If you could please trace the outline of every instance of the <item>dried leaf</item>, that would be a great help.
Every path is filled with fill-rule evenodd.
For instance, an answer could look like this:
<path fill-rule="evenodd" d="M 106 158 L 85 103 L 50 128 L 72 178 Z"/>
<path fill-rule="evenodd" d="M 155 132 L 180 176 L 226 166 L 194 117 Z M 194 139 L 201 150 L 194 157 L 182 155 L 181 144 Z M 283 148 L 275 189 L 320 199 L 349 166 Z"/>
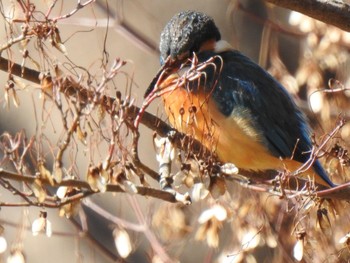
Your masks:
<path fill-rule="evenodd" d="M 7 247 L 7 243 L 6 239 L 2 236 L 0 236 L 0 254 L 4 253 L 6 251 Z"/>
<path fill-rule="evenodd" d="M 78 139 L 85 145 L 87 145 L 87 143 L 86 139 L 87 133 L 82 131 L 80 125 L 77 125 L 77 129 L 76 130 Z"/>
<path fill-rule="evenodd" d="M 12 89 L 13 95 L 12 97 L 13 103 L 14 104 L 16 108 L 18 108 L 20 104 L 20 101 L 16 91 L 14 90 L 16 89 Z"/>
<path fill-rule="evenodd" d="M 197 183 L 193 185 L 191 193 L 191 199 L 194 203 L 195 202 L 205 199 L 208 196 L 209 192 L 205 187 L 206 186 L 202 183 Z"/>
<path fill-rule="evenodd" d="M 214 199 L 216 199 L 222 196 L 226 191 L 226 185 L 225 181 L 222 177 L 214 176 L 216 177 L 211 177 L 211 182 L 210 189 L 209 189 L 211 194 Z"/>
<path fill-rule="evenodd" d="M 66 48 L 64 44 L 60 43 L 55 43 L 54 46 L 56 48 L 65 55 L 68 56 L 68 53 Z"/>
<path fill-rule="evenodd" d="M 242 247 L 242 249 L 247 250 L 245 251 L 254 249 L 259 245 L 261 238 L 261 236 L 258 230 L 254 228 L 250 228 L 246 230 L 245 230 L 241 241 Z"/>
<path fill-rule="evenodd" d="M 65 216 L 64 217 L 68 218 L 68 219 L 77 214 L 80 202 L 78 201 L 74 202 L 71 202 L 60 207 L 59 212 L 59 216 L 61 217 Z"/>
<path fill-rule="evenodd" d="M 99 122 L 101 122 L 104 118 L 106 114 L 106 111 L 104 107 L 103 106 L 103 105 L 98 104 L 97 109 L 97 113 Z"/>
<path fill-rule="evenodd" d="M 39 203 L 43 203 L 45 201 L 46 197 L 46 193 L 43 188 L 42 185 L 41 181 L 38 179 L 36 179 L 31 185 L 31 189 L 33 192 L 35 196 L 38 200 Z"/>
<path fill-rule="evenodd" d="M 213 209 L 209 208 L 211 209 L 208 209 L 202 212 L 198 219 L 198 223 L 203 224 L 210 220 L 215 216 L 214 213 Z"/>
<path fill-rule="evenodd" d="M 190 172 L 186 177 L 185 175 L 184 182 L 185 186 L 189 188 L 192 188 L 194 184 L 195 180 L 195 179 L 191 174 Z"/>
<path fill-rule="evenodd" d="M 342 244 L 346 244 L 348 247 L 350 244 L 350 233 L 347 233 L 346 235 L 339 239 L 339 243 Z"/>
<path fill-rule="evenodd" d="M 294 246 L 293 251 L 293 256 L 297 261 L 301 261 L 303 257 L 304 249 L 304 244 L 303 239 L 298 239 Z"/>
<path fill-rule="evenodd" d="M 51 42 L 53 46 L 65 55 L 67 56 L 68 55 L 66 47 L 64 45 L 61 40 L 60 33 L 57 27 L 56 29 L 55 27 L 53 35 L 51 39 Z"/>
<path fill-rule="evenodd" d="M 184 182 L 186 178 L 186 174 L 182 171 L 180 171 L 176 173 L 173 177 L 174 183 L 173 181 L 173 185 L 176 189 L 177 188 L 183 185 Z"/>
<path fill-rule="evenodd" d="M 46 168 L 43 162 L 39 162 L 38 165 L 38 169 L 40 174 L 40 178 L 44 180 L 48 180 L 51 186 L 53 186 L 55 183 L 53 179 L 53 176 L 52 176 L 50 171 L 47 169 Z"/>
<path fill-rule="evenodd" d="M 4 95 L 4 99 L 6 104 L 6 108 L 9 109 L 10 108 L 9 99 L 9 89 L 5 89 Z"/>
<path fill-rule="evenodd" d="M 107 185 L 109 181 L 109 174 L 106 170 L 102 169 L 100 172 L 99 181 L 98 179 L 98 184 L 97 186 L 100 191 L 101 192 L 105 192 L 107 189 Z"/>
<path fill-rule="evenodd" d="M 127 258 L 132 251 L 132 247 L 129 235 L 128 234 L 124 229 L 115 229 L 113 232 L 114 240 L 116 248 L 119 254 L 122 258 Z"/>
<path fill-rule="evenodd" d="M 217 262 L 224 263 L 245 263 L 246 254 L 244 253 L 239 249 L 235 250 L 237 251 L 231 251 L 229 252 L 225 251 L 221 252 L 220 256 L 219 257 Z"/>
<path fill-rule="evenodd" d="M 11 252 L 7 259 L 7 263 L 25 263 L 25 258 L 22 251 L 18 249 L 17 249 L 13 251 L 11 251 Z"/>
<path fill-rule="evenodd" d="M 137 194 L 138 192 L 138 190 L 135 184 L 127 180 L 124 180 L 123 183 L 123 187 L 124 185 L 123 190 L 126 192 L 132 194 Z"/>
<path fill-rule="evenodd" d="M 125 174 L 127 180 L 135 184 L 137 184 L 139 182 L 139 178 L 135 172 L 134 171 L 134 170 L 128 167 L 127 166 L 124 170 Z"/>
<path fill-rule="evenodd" d="M 54 68 L 55 72 L 55 74 L 56 78 L 60 78 L 64 76 L 64 73 L 58 65 L 56 64 Z"/>
<path fill-rule="evenodd" d="M 212 218 L 216 218 L 218 221 L 222 221 L 226 220 L 227 216 L 227 210 L 222 206 L 217 204 L 206 210 L 202 212 L 199 218 L 198 219 L 198 223 L 202 224 L 212 219 Z"/>
<path fill-rule="evenodd" d="M 266 243 L 268 247 L 272 248 L 276 248 L 278 244 L 276 238 L 272 235 L 268 235 L 265 240 L 266 240 Z"/>
<path fill-rule="evenodd" d="M 223 225 L 221 221 L 216 220 L 216 218 L 214 218 L 204 224 L 201 225 L 197 231 L 195 236 L 196 240 L 203 240 L 205 239 L 209 247 L 217 248 L 219 244 L 219 233 Z"/>
<path fill-rule="evenodd" d="M 323 93 L 321 92 L 317 92 L 317 91 L 315 92 L 311 92 L 310 96 L 309 97 L 309 102 L 310 108 L 311 108 L 313 112 L 318 113 L 323 109 L 324 105 L 324 100 Z"/>
<path fill-rule="evenodd" d="M 64 199 L 65 198 L 68 191 L 68 187 L 64 186 L 60 186 L 57 190 L 56 192 L 56 196 L 60 199 Z"/>
<path fill-rule="evenodd" d="M 87 180 L 92 190 L 96 192 L 100 191 L 101 192 L 105 192 L 107 189 L 107 185 L 109 181 L 109 176 L 108 172 L 102 169 L 101 171 L 101 167 L 93 167 L 91 166 L 88 171 L 87 178 Z"/>
<path fill-rule="evenodd" d="M 16 86 L 22 89 L 26 89 L 27 88 L 27 84 L 24 83 L 21 79 L 21 78 L 14 77 L 13 79 L 15 84 L 16 84 Z"/>
<path fill-rule="evenodd" d="M 230 175 L 238 174 L 239 170 L 238 169 L 234 164 L 230 163 L 226 163 L 220 167 L 221 172 L 225 174 Z"/>
<path fill-rule="evenodd" d="M 295 11 L 291 11 L 289 17 L 289 24 L 295 26 L 299 25 L 301 22 L 304 16 L 304 15 L 300 13 Z"/>
<path fill-rule="evenodd" d="M 54 169 L 54 178 L 57 183 L 61 183 L 63 178 L 63 171 L 61 167 L 56 166 Z"/>
<path fill-rule="evenodd" d="M 51 222 L 47 219 L 47 213 L 43 211 L 41 211 L 39 217 L 40 218 L 35 219 L 32 224 L 32 232 L 33 236 L 36 236 L 41 232 L 45 231 L 46 235 L 51 238 L 52 232 Z"/>
<path fill-rule="evenodd" d="M 222 224 L 213 220 L 212 219 L 211 225 L 209 228 L 208 226 L 206 239 L 208 246 L 209 246 L 213 248 L 217 248 L 219 245 L 219 231 L 222 227 Z"/>
<path fill-rule="evenodd" d="M 197 231 L 195 238 L 198 240 L 202 240 L 206 239 L 208 246 L 216 248 L 219 244 L 219 232 L 223 226 L 223 222 L 227 217 L 227 213 L 226 209 L 222 206 L 217 204 L 210 208 L 202 212 L 202 213 L 198 219 L 198 221 L 201 225 Z"/>
<path fill-rule="evenodd" d="M 179 239 L 183 238 L 189 231 L 190 229 L 186 221 L 186 216 L 183 209 L 177 205 L 172 205 L 174 204 L 168 205 L 168 204 L 160 207 L 153 216 L 152 220 L 152 224 L 159 234 L 164 241 Z"/>
<path fill-rule="evenodd" d="M 258 262 L 255 257 L 254 255 L 250 254 L 248 254 L 245 259 L 246 261 L 246 263 L 257 263 Z"/>
<path fill-rule="evenodd" d="M 157 151 L 157 153 L 156 158 L 160 165 L 164 164 L 171 163 L 172 159 L 173 161 L 175 157 L 175 148 L 174 146 L 169 139 L 170 138 L 162 138 L 158 139 L 156 136 L 154 139 L 154 144 Z"/>
<path fill-rule="evenodd" d="M 222 221 L 226 220 L 227 218 L 227 211 L 223 206 L 219 205 L 214 205 L 212 209 L 215 216 L 217 220 Z"/>

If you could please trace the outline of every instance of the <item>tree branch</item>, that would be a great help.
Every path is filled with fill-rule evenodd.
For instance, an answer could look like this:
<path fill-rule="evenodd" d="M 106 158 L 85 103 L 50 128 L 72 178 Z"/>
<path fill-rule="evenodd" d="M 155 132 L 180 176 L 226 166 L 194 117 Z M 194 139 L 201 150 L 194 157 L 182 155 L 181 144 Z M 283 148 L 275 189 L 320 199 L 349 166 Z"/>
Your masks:
<path fill-rule="evenodd" d="M 83 85 L 77 82 L 71 77 L 61 78 L 54 81 L 62 81 L 59 85 L 60 91 L 68 97 L 74 98 L 78 98 L 79 103 L 87 104 L 92 102 L 99 103 L 105 107 L 107 111 L 111 111 L 110 106 L 115 99 L 97 92 L 86 89 Z M 10 73 L 34 82 L 40 84 L 39 77 L 40 73 L 34 70 L 22 67 L 18 64 L 10 62 L 5 59 L 0 57 L 0 70 L 11 72 Z M 173 130 L 168 124 L 155 116 L 145 111 L 139 123 L 141 123 L 161 136 L 168 136 L 169 132 Z M 191 145 L 191 151 L 204 158 L 209 151 L 199 142 L 190 137 L 176 131 L 174 139 L 174 143 L 178 148 L 182 149 L 184 145 Z M 240 174 L 250 179 L 249 186 L 261 184 L 271 185 L 276 176 L 276 171 L 267 171 L 264 173 L 259 173 L 255 174 L 248 171 L 240 170 Z M 137 186 L 137 194 L 154 197 L 171 202 L 176 202 L 175 196 L 169 192 L 146 187 Z M 71 186 L 92 191 L 90 186 L 86 181 L 72 180 L 66 180 L 54 186 Z M 7 179 L 6 174 L 13 180 L 21 181 L 30 183 L 34 181 L 35 177 L 12 174 L 0 169 L 0 175 Z M 128 108 L 128 117 L 135 119 L 140 112 L 140 108 L 131 104 Z M 305 184 L 305 180 L 296 178 L 288 183 L 290 189 L 296 189 L 301 185 Z M 106 190 L 114 192 L 125 192 L 118 184 L 108 184 Z M 147 168 L 146 170 L 142 165 L 138 167 L 154 178 L 158 179 L 159 174 Z M 138 162 L 134 165 L 140 165 Z M 8 66 L 11 65 L 9 71 Z"/>
<path fill-rule="evenodd" d="M 136 186 L 137 190 L 137 194 L 144 196 L 148 196 L 170 202 L 177 202 L 174 195 L 168 192 L 153 188 L 140 186 Z M 3 179 L 7 179 L 21 182 L 32 183 L 38 178 L 34 176 L 22 175 L 16 173 L 10 172 L 0 168 L 0 177 Z M 59 183 L 55 184 L 54 187 L 58 187 L 63 186 L 77 188 L 81 190 L 85 190 L 89 192 L 93 192 L 88 182 L 80 180 L 71 179 L 69 180 L 64 180 Z M 120 185 L 116 184 L 108 184 L 106 191 L 111 192 L 125 192 Z M 51 186 L 49 180 L 41 179 L 41 181 L 44 185 Z M 63 201 L 59 203 L 53 207 L 60 207 L 68 202 Z M 39 204 L 38 202 L 38 206 L 45 206 L 45 204 Z"/>
<path fill-rule="evenodd" d="M 37 84 L 41 84 L 40 77 L 40 72 L 20 65 L 12 62 L 4 58 L 0 57 L 0 70 L 3 71 L 8 72 L 16 76 L 32 82 Z M 145 112 L 143 117 L 140 122 L 149 128 L 157 132 L 161 136 L 167 136 L 172 129 L 168 124 L 158 118 L 147 112 Z M 79 99 L 81 103 L 89 103 L 89 98 L 93 98 L 96 94 L 93 94 L 93 92 L 83 88 L 84 87 L 78 87 L 78 91 L 76 86 L 70 85 L 65 85 L 64 87 L 65 89 L 61 91 L 68 96 L 76 96 L 79 90 Z M 139 112 L 139 108 L 133 105 L 131 105 L 129 109 L 130 117 L 135 118 Z M 110 105 L 107 102 L 115 99 L 114 98 L 99 94 L 104 105 Z"/>
<path fill-rule="evenodd" d="M 278 6 L 297 11 L 315 19 L 319 20 L 325 23 L 330 24 L 339 28 L 346 31 L 350 32 L 350 5 L 340 0 L 265 0 Z"/>

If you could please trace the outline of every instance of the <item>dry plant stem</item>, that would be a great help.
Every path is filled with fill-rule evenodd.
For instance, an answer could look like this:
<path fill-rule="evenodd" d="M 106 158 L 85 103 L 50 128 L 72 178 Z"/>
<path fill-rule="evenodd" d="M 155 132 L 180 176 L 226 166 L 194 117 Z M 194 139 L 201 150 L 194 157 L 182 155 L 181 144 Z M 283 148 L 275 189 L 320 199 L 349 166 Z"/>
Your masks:
<path fill-rule="evenodd" d="M 107 112 L 115 99 L 104 95 L 97 95 L 93 92 L 86 89 L 79 83 L 75 82 L 73 78 L 65 78 L 59 83 L 60 91 L 68 97 L 77 98 L 80 103 L 85 104 L 93 102 L 97 103 L 96 98 L 99 98 L 101 105 L 107 106 Z M 26 68 L 23 69 L 19 64 L 13 63 L 5 59 L 0 57 L 0 69 L 38 84 L 40 84 L 39 76 L 40 72 Z M 163 137 L 168 136 L 170 131 L 175 131 L 168 124 L 146 111 L 144 111 L 138 121 L 158 134 Z M 175 132 L 174 142 L 177 147 L 183 148 L 183 145 L 187 145 L 191 144 L 191 150 L 203 156 L 208 152 L 199 142 L 181 133 Z M 133 131 L 134 137 L 133 154 L 133 160 L 138 169 L 140 169 L 158 181 L 159 178 L 158 173 L 146 166 L 139 160 L 137 146 L 139 134 L 138 134 Z M 159 190 L 157 192 L 153 189 L 144 188 L 140 187 L 137 194 L 151 196 L 171 202 L 176 202 L 176 198 L 172 194 Z M 255 176 L 251 177 L 248 172 L 247 178 L 256 178 L 258 182 L 253 181 L 248 184 L 245 183 L 241 184 L 245 187 L 251 188 L 252 187 L 263 191 L 264 187 L 260 188 L 259 183 L 268 183 L 275 177 L 267 174 L 264 178 L 259 174 L 259 178 Z M 128 114 L 129 118 L 134 119 L 139 115 L 141 109 L 133 105 L 128 105 Z M 122 192 L 119 186 L 113 186 L 118 188 L 111 189 L 109 185 L 107 189 L 118 192 Z M 20 177 L 19 181 L 25 181 L 24 177 Z M 245 171 L 239 171 L 245 176 Z M 30 177 L 30 181 L 32 181 L 34 177 Z M 88 185 L 86 188 L 91 189 Z M 80 183 L 75 184 L 78 186 Z M 130 127 L 134 125 L 129 125 Z"/>
<path fill-rule="evenodd" d="M 101 206 L 97 205 L 89 199 L 84 199 L 83 203 L 88 207 L 101 216 L 111 222 L 120 227 L 130 230 L 144 233 L 150 242 L 150 243 L 153 248 L 162 259 L 164 259 L 164 262 L 170 262 L 170 258 L 164 250 L 162 246 L 157 239 L 154 234 L 149 227 L 146 220 L 143 215 L 138 206 L 137 202 L 130 196 L 129 200 L 132 207 L 136 214 L 139 224 L 133 223 L 117 217 L 101 207 Z"/>
<path fill-rule="evenodd" d="M 75 131 L 76 131 L 80 118 L 80 112 L 77 112 L 72 124 L 71 125 L 71 126 L 67 132 L 62 144 L 59 148 L 59 150 L 56 156 L 55 163 L 55 169 L 61 169 L 63 164 L 62 159 L 63 155 L 69 144 Z"/>
<path fill-rule="evenodd" d="M 71 180 L 65 180 L 53 186 L 57 187 L 64 186 L 77 188 L 81 190 L 85 190 L 87 192 L 79 193 L 78 198 L 73 199 L 67 199 L 64 201 L 55 200 L 56 203 L 51 205 L 45 203 L 43 204 L 32 202 L 37 206 L 59 207 L 63 205 L 71 202 L 76 201 L 88 195 L 95 193 L 90 186 L 86 181 L 70 179 Z M 174 195 L 165 191 L 160 190 L 152 188 L 140 186 L 136 186 L 137 188 L 137 192 L 139 195 L 152 197 L 160 199 L 165 201 L 172 202 L 176 202 Z M 18 174 L 7 171 L 0 168 L 0 179 L 7 179 L 21 182 L 32 183 L 37 179 L 37 177 Z M 113 184 L 107 184 L 107 192 L 125 192 L 119 185 Z M 49 186 L 50 182 L 47 180 L 41 179 L 41 182 L 45 185 Z M 82 197 L 81 194 L 85 194 Z"/>
<path fill-rule="evenodd" d="M 13 38 L 9 39 L 7 43 L 3 44 L 0 48 L 0 55 L 1 53 L 1 52 L 9 48 L 13 45 L 22 41 L 25 39 L 30 38 L 26 36 L 27 35 L 22 34 L 20 35 L 15 38 Z"/>
<path fill-rule="evenodd" d="M 80 104 L 87 104 L 93 102 L 94 104 L 99 103 L 105 107 L 107 112 L 113 112 L 112 106 L 115 99 L 99 93 L 85 89 L 83 85 L 75 81 L 73 77 L 67 77 L 60 79 L 54 79 L 54 81 L 58 81 L 57 86 L 60 92 L 69 98 L 75 98 Z M 142 116 L 140 116 L 140 108 L 130 104 L 127 107 L 127 117 L 131 119 L 127 121 L 129 128 L 131 127 L 136 128 L 140 122 L 163 137 L 169 136 L 169 132 L 174 130 L 169 125 L 153 115 L 144 110 L 147 106 L 147 104 L 143 106 Z M 13 63 L 5 59 L 0 57 L 0 70 L 6 71 L 12 74 L 34 82 L 40 85 L 39 72 L 26 68 L 21 67 L 19 64 Z M 134 142 L 132 155 L 135 166 L 152 177 L 157 180 L 159 179 L 158 173 L 149 168 L 142 163 L 138 156 L 138 139 L 140 135 L 136 129 L 132 129 L 134 137 Z M 183 145 L 190 143 L 193 151 L 203 156 L 207 153 L 206 149 L 198 142 L 193 139 L 180 133 L 175 132 L 174 142 L 177 147 L 183 148 Z M 158 190 L 158 192 L 153 189 L 138 187 L 138 194 L 142 195 L 153 196 L 157 198 L 171 202 L 176 202 L 176 199 L 173 194 Z M 313 150 L 312 159 L 305 165 L 310 165 L 319 154 L 326 144 L 334 135 L 339 129 L 335 129 L 321 144 L 321 146 Z M 261 175 L 258 181 L 269 184 L 269 180 L 273 179 L 273 176 L 267 176 L 261 181 Z M 119 186 L 108 186 L 107 189 L 118 192 L 122 192 Z M 135 126 L 128 122 L 136 119 Z M 249 184 L 242 184 L 251 187 L 255 184 L 254 182 Z M 120 60 L 114 65 L 119 68 L 120 64 Z M 344 193 L 341 198 L 344 199 L 349 199 L 349 197 L 344 197 Z M 256 185 L 258 189 L 263 190 L 258 186 Z M 244 170 L 240 172 L 244 175 Z M 152 94 L 156 96 L 160 94 Z M 342 124 L 337 128 L 341 128 Z M 87 189 L 91 189 L 88 185 Z M 116 187 L 118 188 L 111 189 L 111 188 Z"/>
<path fill-rule="evenodd" d="M 115 99 L 111 97 L 104 95 L 97 95 L 93 92 L 86 89 L 82 86 L 77 83 L 73 83 L 73 79 L 67 78 L 61 85 L 61 92 L 69 97 L 79 97 L 79 102 L 84 104 L 90 103 L 92 98 L 98 97 L 100 99 L 100 103 L 106 107 L 111 104 Z M 0 70 L 7 72 L 9 72 L 13 75 L 17 76 L 37 84 L 40 84 L 40 80 L 39 78 L 40 72 L 24 67 L 24 68 L 20 65 L 12 62 L 4 58 L 0 57 Z M 151 114 L 146 111 L 142 112 L 142 118 L 139 119 L 139 122 L 155 132 L 160 136 L 164 137 L 168 136 L 169 132 L 174 131 L 174 129 L 165 122 L 155 116 Z M 180 133 L 176 133 L 174 140 L 177 146 L 181 147 L 182 143 L 186 143 L 191 142 L 195 152 L 205 152 L 205 150 L 201 144 L 193 139 L 186 136 Z M 139 116 L 140 108 L 134 105 L 130 105 L 128 111 L 128 116 L 134 119 Z M 78 86 L 72 84 L 78 84 Z"/>
<path fill-rule="evenodd" d="M 132 128 L 133 136 L 133 140 L 132 151 L 131 156 L 132 154 L 132 159 L 136 167 L 149 175 L 154 179 L 157 181 L 159 181 L 159 176 L 157 172 L 150 168 L 146 165 L 142 163 L 139 157 L 138 150 L 138 145 L 140 134 L 138 130 L 134 126 L 130 125 L 129 124 L 129 128 Z M 139 174 L 141 180 L 143 180 L 141 174 Z"/>
<path fill-rule="evenodd" d="M 297 11 L 313 18 L 321 21 L 325 23 L 333 25 L 343 30 L 350 32 L 350 5 L 344 1 L 340 0 L 265 0 L 278 6 Z"/>
<path fill-rule="evenodd" d="M 157 254 L 162 262 L 167 262 L 171 263 L 174 262 L 169 256 L 162 245 L 159 242 L 153 231 L 149 228 L 145 217 L 140 207 L 140 203 L 136 200 L 134 196 L 127 196 L 130 204 L 140 224 L 144 225 L 146 227 L 144 233 L 147 238 L 149 241 L 153 249 Z"/>
<path fill-rule="evenodd" d="M 21 198 L 25 200 L 25 204 L 28 204 L 28 206 L 31 206 L 36 204 L 31 200 L 29 196 L 24 193 L 20 191 L 11 184 L 6 180 L 2 178 L 0 178 L 0 185 L 4 188 L 10 191 L 13 195 L 17 195 L 21 197 Z M 24 203 L 19 203 L 22 204 Z M 0 204 L 2 204 L 1 202 Z"/>
<path fill-rule="evenodd" d="M 110 107 L 107 105 L 114 105 L 109 101 L 114 101 L 114 98 L 108 97 L 99 93 L 89 91 L 83 87 L 78 83 L 74 83 L 73 79 L 67 79 L 58 84 L 60 91 L 68 97 L 78 97 L 79 103 L 86 104 L 92 101 L 95 104 L 100 103 L 106 107 Z M 145 112 L 141 122 L 162 136 L 165 136 L 172 128 L 168 125 L 156 117 L 146 112 Z M 132 157 L 137 168 L 145 172 L 156 180 L 160 179 L 158 173 L 153 170 L 142 163 L 139 158 L 137 145 L 138 145 L 139 132 L 137 130 L 133 129 L 134 140 Z M 19 64 L 10 64 L 9 71 L 14 75 L 20 76 L 35 82 L 35 83 L 40 84 L 39 76 L 39 72 L 33 70 L 25 69 L 24 72 Z M 75 131 L 79 118 L 79 114 L 76 113 L 74 120 L 67 132 L 65 140 L 56 157 L 56 161 L 55 168 L 61 168 L 62 164 L 62 156 L 69 142 L 73 132 Z M 140 195 L 155 196 L 160 195 L 160 199 L 165 199 L 171 202 L 175 202 L 175 199 L 169 196 L 169 194 L 164 195 L 160 191 L 156 193 L 152 189 L 148 190 L 141 187 L 138 192 Z M 135 118 L 139 112 L 139 108 L 129 104 L 128 109 L 128 116 L 131 118 Z M 0 69 L 8 69 L 10 62 L 2 58 L 0 60 Z M 115 65 L 119 68 L 121 64 L 117 62 Z M 118 191 L 122 191 L 120 188 Z"/>
<path fill-rule="evenodd" d="M 315 160 L 321 156 L 321 150 L 322 152 L 330 140 L 334 138 L 335 136 L 340 130 L 347 122 L 347 121 L 341 118 L 338 123 L 336 127 L 333 129 L 331 133 L 327 134 L 326 138 L 324 139 L 318 147 L 314 147 L 312 148 L 309 160 L 301 166 L 298 170 L 293 173 L 295 175 L 297 175 L 306 171 L 314 164 Z"/>
<path fill-rule="evenodd" d="M 95 105 L 98 102 L 105 107 L 109 107 L 115 99 L 102 94 L 90 91 L 86 89 L 78 83 L 74 83 L 73 79 L 68 78 L 62 81 L 64 82 L 58 84 L 61 90 L 60 91 L 68 97 L 79 97 L 79 103 L 87 104 L 93 101 Z M 16 76 L 21 77 L 37 84 L 40 84 L 39 76 L 40 72 L 27 68 L 22 68 L 19 64 L 13 63 L 6 59 L 0 57 L 0 70 L 7 71 Z M 139 118 L 138 121 L 155 132 L 162 137 L 166 137 L 173 129 L 168 124 L 151 114 L 143 110 L 142 114 L 142 118 Z M 156 180 L 159 179 L 158 173 L 145 165 L 141 162 L 138 156 L 137 145 L 139 135 L 134 133 L 134 149 L 132 155 L 136 165 L 142 170 Z M 179 148 L 183 142 L 190 141 L 195 151 L 200 152 L 205 152 L 203 147 L 200 143 L 193 140 L 178 132 L 175 137 L 175 142 Z M 133 119 L 137 118 L 141 109 L 133 105 L 128 105 L 128 116 Z M 122 62 L 118 61 L 115 65 L 119 68 Z M 105 110 L 111 110 L 110 108 Z"/>
<path fill-rule="evenodd" d="M 344 200 L 350 200 L 349 194 L 350 188 L 350 182 L 340 185 L 339 185 L 329 189 L 318 191 L 316 193 L 318 197 L 323 198 L 335 199 Z"/>
<path fill-rule="evenodd" d="M 72 85 L 71 80 L 66 80 L 66 83 L 62 83 L 62 88 L 61 92 L 70 97 L 74 97 L 79 96 L 80 103 L 89 103 L 91 98 L 97 97 L 101 100 L 101 104 L 102 104 L 108 107 L 110 101 L 114 101 L 114 98 L 103 95 L 96 96 L 93 92 L 86 89 L 82 86 L 77 87 Z M 25 67 L 24 69 L 18 64 L 10 61 L 4 58 L 0 57 L 0 70 L 2 71 L 9 72 L 13 75 L 17 76 L 37 84 L 40 84 L 40 80 L 39 78 L 40 72 Z M 151 129 L 156 131 L 160 136 L 166 136 L 173 129 L 166 123 L 148 112 L 145 112 L 139 122 Z M 140 110 L 139 108 L 133 105 L 129 105 L 129 114 L 130 118 L 136 118 Z"/>
<path fill-rule="evenodd" d="M 83 3 L 82 4 L 81 0 L 78 0 L 76 8 L 69 13 L 52 19 L 51 20 L 55 22 L 59 20 L 68 18 L 75 14 L 76 13 L 81 9 L 88 5 L 89 5 L 95 2 L 97 0 L 89 0 Z M 51 5 L 46 15 L 47 19 L 50 14 L 53 8 L 57 1 L 58 0 L 55 0 Z"/>
<path fill-rule="evenodd" d="M 123 228 L 124 228 L 138 232 L 142 232 L 145 231 L 145 226 L 141 224 L 136 224 L 120 218 L 112 214 L 106 210 L 101 207 L 101 206 L 96 204 L 88 198 L 83 200 L 83 204 L 84 204 L 98 214 L 112 223 L 113 223 Z"/>

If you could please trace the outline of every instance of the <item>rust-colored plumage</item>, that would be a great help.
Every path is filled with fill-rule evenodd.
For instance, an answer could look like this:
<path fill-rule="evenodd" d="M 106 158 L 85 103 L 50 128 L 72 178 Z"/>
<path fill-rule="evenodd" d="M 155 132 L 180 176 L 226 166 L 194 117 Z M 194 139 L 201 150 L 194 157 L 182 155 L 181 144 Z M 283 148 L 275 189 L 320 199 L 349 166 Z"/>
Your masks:
<path fill-rule="evenodd" d="M 309 129 L 304 117 L 284 88 L 275 79 L 259 66 L 239 52 L 233 49 L 224 41 L 220 40 L 220 34 L 211 18 L 202 13 L 187 11 L 175 15 L 166 26 L 162 33 L 160 46 L 161 56 L 161 62 L 169 61 L 175 66 L 158 85 L 159 90 L 165 91 L 162 96 L 166 113 L 172 126 L 180 131 L 192 135 L 210 149 L 216 152 L 221 161 L 233 163 L 239 168 L 250 171 L 281 170 L 297 171 L 309 158 L 312 146 L 309 136 Z M 316 160 L 309 169 L 303 172 L 300 176 L 307 176 L 318 183 L 328 187 L 333 185 L 320 163 Z M 195 71 L 196 77 L 185 75 Z M 151 85 L 146 95 L 153 89 Z"/>

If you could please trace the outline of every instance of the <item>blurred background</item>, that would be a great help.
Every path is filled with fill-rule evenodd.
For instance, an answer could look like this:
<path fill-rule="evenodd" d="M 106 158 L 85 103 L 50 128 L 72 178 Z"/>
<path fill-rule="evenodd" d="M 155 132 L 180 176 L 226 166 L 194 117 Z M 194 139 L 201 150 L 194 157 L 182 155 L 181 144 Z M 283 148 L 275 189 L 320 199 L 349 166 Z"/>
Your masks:
<path fill-rule="evenodd" d="M 348 98 L 346 92 L 331 97 L 318 91 L 332 88 L 329 84 L 329 79 L 334 78 L 347 86 L 348 76 L 350 35 L 339 30 L 290 11 L 267 4 L 259 0 L 177 0 L 121 0 L 109 1 L 96 0 L 70 17 L 57 22 L 61 38 L 67 53 L 67 57 L 59 50 L 51 48 L 48 56 L 68 72 L 67 62 L 101 75 L 101 58 L 108 58 L 110 65 L 117 57 L 128 63 L 113 81 L 114 88 L 135 99 L 134 104 L 140 106 L 146 89 L 159 69 L 159 55 L 158 48 L 160 32 L 173 15 L 184 10 L 194 10 L 201 11 L 213 17 L 224 39 L 265 68 L 285 86 L 308 116 L 318 137 L 334 128 L 339 112 L 348 113 Z M 204 231 L 203 241 L 198 240 L 200 224 L 197 219 L 203 211 L 209 211 L 214 205 L 214 200 L 199 202 L 187 207 L 167 203 L 151 198 L 107 193 L 95 195 L 92 201 L 113 215 L 129 222 L 142 225 L 141 215 L 158 242 L 152 244 L 150 236 L 141 231 L 128 230 L 133 250 L 128 258 L 122 259 L 117 252 L 113 235 L 116 225 L 86 206 L 72 221 L 58 215 L 57 209 L 44 209 L 32 207 L 2 207 L 0 211 L 0 223 L 4 230 L 2 234 L 7 242 L 7 249 L 0 256 L 0 262 L 5 262 L 13 250 L 22 249 L 27 262 L 163 262 L 156 256 L 163 250 L 168 252 L 172 260 L 180 262 L 281 262 L 287 259 L 292 263 L 292 250 L 298 239 L 292 233 L 292 218 L 281 214 L 289 206 L 287 202 L 248 190 L 231 183 L 229 187 L 230 202 L 226 224 L 219 223 L 213 230 L 219 233 L 219 245 L 213 248 L 205 239 L 211 234 Z M 24 89 L 18 89 L 20 107 L 8 106 L 4 98 L 4 89 L 0 88 L 0 131 L 13 134 L 24 129 L 28 139 L 38 131 L 38 120 L 42 113 L 44 101 L 40 96 L 40 86 L 23 81 Z M 142 128 L 140 156 L 145 163 L 157 170 L 157 166 L 152 141 L 152 131 Z M 24 46 L 18 45 L 5 55 L 18 63 L 36 69 L 35 61 L 42 59 L 36 50 L 39 46 L 34 43 L 27 47 L 31 58 L 24 61 L 21 51 Z M 44 234 L 32 235 L 31 224 L 39 217 L 40 211 L 46 211 L 52 226 L 53 235 L 49 238 Z M 53 111 L 46 123 L 44 140 L 57 142 L 62 138 L 59 130 L 54 129 L 59 117 Z M 85 176 L 89 159 L 83 149 L 68 158 L 68 165 L 74 161 L 74 170 Z M 58 1 L 49 16 L 54 17 L 69 13 L 77 7 L 77 1 Z M 17 2 L 2 0 L 0 9 L 4 15 L 12 18 L 20 15 Z M 43 17 L 52 1 L 32 1 L 38 17 Z M 19 198 L 1 188 L 0 201 L 18 202 Z M 156 100 L 148 110 L 164 119 L 161 102 Z M 346 125 L 337 139 L 337 143 L 346 147 L 349 129 Z M 7 42 L 9 33 L 1 25 L 0 30 L 0 46 Z M 336 253 L 325 249 L 319 252 L 320 259 Z M 9 76 L 1 71 L 0 82 L 4 87 Z M 347 172 L 341 168 L 342 178 L 331 178 L 337 182 L 347 179 Z M 337 174 L 339 166 L 333 162 L 327 168 Z M 334 240 L 339 240 L 344 232 L 334 231 Z M 278 227 L 266 226 L 267 222 L 279 222 Z M 276 233 L 284 233 L 288 238 L 282 241 Z M 82 226 L 82 217 L 87 217 L 86 224 Z M 44 63 L 40 71 L 48 70 Z M 225 198 L 218 202 L 228 203 Z M 171 227 L 179 227 L 176 231 Z M 240 248 L 248 246 L 246 250 Z"/>

